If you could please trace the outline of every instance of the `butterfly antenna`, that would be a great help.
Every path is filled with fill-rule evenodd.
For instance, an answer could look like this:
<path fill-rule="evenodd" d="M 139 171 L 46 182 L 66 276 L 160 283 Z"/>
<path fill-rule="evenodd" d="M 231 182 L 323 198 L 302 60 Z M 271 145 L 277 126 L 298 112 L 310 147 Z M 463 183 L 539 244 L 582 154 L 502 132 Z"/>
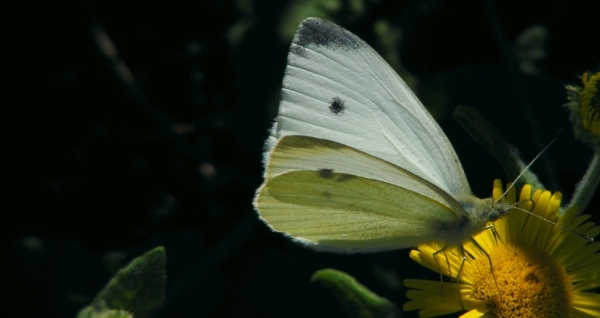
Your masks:
<path fill-rule="evenodd" d="M 550 142 L 534 157 L 526 167 L 522 169 L 518 176 L 515 179 L 505 191 L 503 194 L 495 203 L 497 203 L 502 199 L 500 198 L 504 198 L 511 188 L 514 187 L 517 182 L 529 168 L 534 162 L 536 162 L 539 157 L 556 141 L 564 129 L 565 128 L 561 128 Z"/>
<path fill-rule="evenodd" d="M 580 233 L 577 232 L 565 226 L 556 223 L 532 212 L 518 207 L 516 205 L 520 204 L 519 203 L 515 203 L 512 207 L 512 209 L 518 210 L 527 213 L 528 215 L 544 221 L 560 228 L 580 237 L 586 240 L 591 243 L 592 242 L 594 242 L 594 238 L 590 236 Z"/>

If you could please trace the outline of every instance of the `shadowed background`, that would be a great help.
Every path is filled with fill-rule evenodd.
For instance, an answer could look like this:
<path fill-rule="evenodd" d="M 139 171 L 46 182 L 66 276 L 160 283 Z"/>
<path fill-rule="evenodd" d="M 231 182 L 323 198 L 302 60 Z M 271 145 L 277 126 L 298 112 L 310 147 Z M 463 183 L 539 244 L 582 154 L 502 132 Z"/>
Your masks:
<path fill-rule="evenodd" d="M 331 267 L 345 271 L 376 292 L 401 306 L 405 299 L 401 279 L 440 277 L 408 260 L 408 250 L 364 255 L 340 255 L 311 252 L 270 231 L 258 219 L 250 203 L 262 179 L 261 148 L 276 113 L 288 46 L 299 22 L 308 16 L 318 16 L 346 27 L 375 48 L 403 77 L 436 118 L 455 147 L 476 196 L 490 197 L 493 178 L 505 178 L 499 164 L 452 119 L 451 110 L 461 103 L 477 108 L 521 154 L 528 162 L 563 128 L 567 129 L 532 168 L 549 189 L 562 191 L 567 202 L 592 153 L 573 139 L 571 126 L 562 105 L 567 100 L 564 85 L 578 83 L 581 72 L 599 67 L 597 12 L 589 8 L 594 1 L 488 1 L 447 2 L 430 0 L 422 1 L 212 1 L 151 4 L 144 2 L 93 1 L 54 5 L 45 17 L 32 24 L 35 34 L 22 37 L 36 47 L 23 63 L 35 66 L 28 78 L 26 97 L 37 100 L 24 106 L 21 118 L 28 120 L 16 141 L 22 146 L 15 165 L 21 177 L 14 184 L 18 208 L 7 210 L 0 249 L 2 298 L 10 317 L 73 317 L 129 259 L 161 244 L 168 250 L 166 304 L 151 315 L 157 317 L 270 317 L 345 316 L 344 310 L 327 289 L 309 281 L 315 270 Z M 597 196 L 587 211 L 598 224 L 600 204 Z"/>

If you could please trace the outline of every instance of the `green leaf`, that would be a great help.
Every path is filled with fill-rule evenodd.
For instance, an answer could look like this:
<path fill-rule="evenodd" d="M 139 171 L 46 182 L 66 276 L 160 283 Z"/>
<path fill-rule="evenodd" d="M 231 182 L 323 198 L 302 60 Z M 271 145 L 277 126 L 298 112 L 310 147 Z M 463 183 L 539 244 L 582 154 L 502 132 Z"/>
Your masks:
<path fill-rule="evenodd" d="M 459 123 L 471 136 L 476 141 L 498 160 L 504 171 L 509 182 L 513 182 L 516 178 L 523 170 L 527 166 L 518 155 L 516 149 L 506 142 L 492 124 L 485 119 L 481 113 L 474 108 L 468 106 L 460 105 L 453 110 L 453 116 Z M 517 185 L 522 186 L 527 183 L 535 189 L 546 190 L 543 185 L 531 170 L 527 169 L 517 181 Z"/>
<path fill-rule="evenodd" d="M 120 270 L 96 296 L 92 302 L 91 306 L 83 309 L 78 315 L 78 317 L 105 317 L 103 316 L 90 316 L 87 308 L 91 308 L 96 314 L 100 314 L 104 312 L 108 309 L 115 310 L 125 310 L 131 313 L 137 317 L 144 314 L 162 303 L 164 299 L 166 278 L 166 253 L 164 247 L 158 247 L 134 259 L 125 267 Z M 83 314 L 89 314 L 86 316 L 80 316 Z"/>
<path fill-rule="evenodd" d="M 320 283 L 333 292 L 335 296 L 343 305 L 351 317 L 362 317 L 366 318 L 385 317 L 400 317 L 400 313 L 397 307 L 393 303 L 386 299 L 377 295 L 358 282 L 352 276 L 340 271 L 332 269 L 324 269 L 318 271 L 312 276 L 311 281 Z"/>
<path fill-rule="evenodd" d="M 352 22 L 365 15 L 366 6 L 364 0 L 293 0 L 287 2 L 286 6 L 280 18 L 279 31 L 278 31 L 280 39 L 287 45 L 296 32 L 300 22 L 309 17 L 316 17 L 343 25 L 343 21 Z"/>
<path fill-rule="evenodd" d="M 124 310 L 120 310 L 102 309 L 101 311 L 97 311 L 91 306 L 86 307 L 78 313 L 77 318 L 133 318 L 132 314 Z"/>

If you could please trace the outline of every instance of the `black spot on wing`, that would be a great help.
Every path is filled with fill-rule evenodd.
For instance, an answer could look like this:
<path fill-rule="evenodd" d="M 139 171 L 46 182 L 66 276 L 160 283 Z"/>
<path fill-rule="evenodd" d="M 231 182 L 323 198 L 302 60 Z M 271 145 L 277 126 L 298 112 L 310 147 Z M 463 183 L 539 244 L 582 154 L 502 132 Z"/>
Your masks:
<path fill-rule="evenodd" d="M 344 112 L 345 108 L 344 101 L 342 100 L 338 97 L 334 97 L 329 107 L 329 109 L 333 114 L 337 115 Z"/>
<path fill-rule="evenodd" d="M 330 22 L 315 18 L 308 18 L 301 23 L 297 32 L 294 38 L 293 43 L 303 47 L 311 45 L 324 46 L 328 49 L 355 50 L 365 45 L 363 41 L 349 31 Z M 293 53 L 304 53 L 303 51 L 299 52 L 294 48 Z M 297 55 L 303 56 L 302 54 Z"/>
<path fill-rule="evenodd" d="M 325 179 L 329 179 L 333 178 L 334 174 L 332 169 L 319 169 L 318 172 L 320 177 Z"/>
<path fill-rule="evenodd" d="M 336 173 L 331 169 L 319 169 L 318 171 L 319 177 L 326 179 L 332 179 L 337 182 L 344 182 L 348 180 L 352 179 L 356 176 L 352 175 L 343 173 Z"/>

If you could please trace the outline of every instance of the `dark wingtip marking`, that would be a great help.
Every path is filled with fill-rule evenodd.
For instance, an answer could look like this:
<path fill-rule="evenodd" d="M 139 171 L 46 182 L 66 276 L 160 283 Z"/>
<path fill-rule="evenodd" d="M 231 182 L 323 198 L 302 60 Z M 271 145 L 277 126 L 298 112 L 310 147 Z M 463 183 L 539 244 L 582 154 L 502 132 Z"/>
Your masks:
<path fill-rule="evenodd" d="M 338 97 L 334 97 L 329 107 L 329 109 L 333 114 L 337 115 L 341 113 L 343 113 L 346 108 L 344 104 L 344 101 Z"/>
<path fill-rule="evenodd" d="M 296 54 L 297 55 L 301 57 L 307 57 L 306 49 L 304 47 L 300 46 L 291 46 L 290 49 L 290 53 Z"/>
<path fill-rule="evenodd" d="M 363 46 L 363 42 L 355 35 L 341 27 L 333 23 L 316 18 L 308 18 L 301 23 L 293 41 L 297 45 L 304 47 L 310 44 L 320 46 L 324 46 L 330 49 L 354 50 Z"/>

